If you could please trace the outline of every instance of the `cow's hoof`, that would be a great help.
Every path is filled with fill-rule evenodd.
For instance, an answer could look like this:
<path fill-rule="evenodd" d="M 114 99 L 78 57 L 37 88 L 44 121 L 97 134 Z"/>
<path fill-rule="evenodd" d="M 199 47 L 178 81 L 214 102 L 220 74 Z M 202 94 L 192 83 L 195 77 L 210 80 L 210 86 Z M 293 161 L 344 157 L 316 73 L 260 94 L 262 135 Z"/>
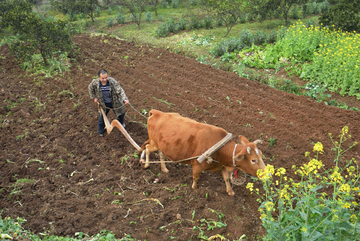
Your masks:
<path fill-rule="evenodd" d="M 169 173 L 169 170 L 166 168 L 162 168 L 162 170 L 161 168 L 162 172 L 167 173 Z"/>
<path fill-rule="evenodd" d="M 234 196 L 235 194 L 236 193 L 232 190 L 227 192 L 229 196 Z"/>

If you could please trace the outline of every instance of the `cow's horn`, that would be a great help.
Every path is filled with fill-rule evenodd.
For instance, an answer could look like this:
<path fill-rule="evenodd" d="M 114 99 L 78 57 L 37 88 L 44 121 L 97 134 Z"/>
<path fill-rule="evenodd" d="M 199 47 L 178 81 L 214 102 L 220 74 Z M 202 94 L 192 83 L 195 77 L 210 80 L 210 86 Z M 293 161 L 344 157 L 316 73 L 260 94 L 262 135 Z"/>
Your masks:
<path fill-rule="evenodd" d="M 259 139 L 257 140 L 255 140 L 254 143 L 257 144 L 263 144 L 263 141 Z"/>

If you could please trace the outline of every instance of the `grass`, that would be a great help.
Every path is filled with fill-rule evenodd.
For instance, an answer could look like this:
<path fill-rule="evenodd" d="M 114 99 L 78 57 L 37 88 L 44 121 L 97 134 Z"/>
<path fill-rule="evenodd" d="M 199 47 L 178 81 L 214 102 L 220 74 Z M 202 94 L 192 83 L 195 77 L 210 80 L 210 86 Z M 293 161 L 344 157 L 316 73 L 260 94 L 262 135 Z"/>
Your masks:
<path fill-rule="evenodd" d="M 63 237 L 52 235 L 50 230 L 44 230 L 44 232 L 40 233 L 40 236 L 36 235 L 25 229 L 21 226 L 25 226 L 27 220 L 22 218 L 16 218 L 16 220 L 9 217 L 2 218 L 0 214 L 0 226 L 1 234 L 0 239 L 10 240 L 14 239 L 18 240 L 47 241 L 55 240 L 60 241 L 82 241 L 91 240 L 104 241 L 109 240 L 130 241 L 134 241 L 137 239 L 132 238 L 131 235 L 127 235 L 119 239 L 115 239 L 115 235 L 110 231 L 102 230 L 97 234 L 93 236 L 90 236 L 81 232 L 74 233 L 76 237 Z"/>

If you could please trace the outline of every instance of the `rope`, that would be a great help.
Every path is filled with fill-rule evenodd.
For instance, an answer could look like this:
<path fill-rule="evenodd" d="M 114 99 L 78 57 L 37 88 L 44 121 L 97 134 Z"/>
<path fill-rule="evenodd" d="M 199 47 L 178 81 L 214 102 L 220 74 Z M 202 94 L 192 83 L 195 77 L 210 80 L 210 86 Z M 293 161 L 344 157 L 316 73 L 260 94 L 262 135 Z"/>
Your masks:
<path fill-rule="evenodd" d="M 185 159 L 177 161 L 165 161 L 163 162 L 167 163 L 182 162 L 194 159 L 195 158 L 201 157 L 199 156 L 194 156 L 196 157 L 192 157 Z M 161 161 L 153 161 L 151 162 L 147 162 L 150 163 L 161 163 Z M 218 163 L 221 163 L 213 159 L 211 160 Z"/>
<path fill-rule="evenodd" d="M 130 106 L 132 108 L 139 114 L 146 119 L 148 119 L 148 117 L 147 117 L 137 110 L 134 106 L 129 103 L 128 103 Z M 117 108 L 110 108 L 105 106 L 106 109 L 115 110 L 119 109 L 125 106 L 125 104 Z M 99 107 L 100 109 L 100 104 Z"/>
<path fill-rule="evenodd" d="M 146 119 L 148 119 L 148 117 L 147 117 L 141 113 L 129 103 L 128 103 L 133 109 Z"/>
<path fill-rule="evenodd" d="M 209 149 L 198 158 L 199 163 L 201 163 L 206 159 L 207 159 L 214 153 L 221 148 L 231 140 L 232 136 L 232 134 L 230 133 L 228 133 L 227 136 L 226 136 L 221 140 Z"/>

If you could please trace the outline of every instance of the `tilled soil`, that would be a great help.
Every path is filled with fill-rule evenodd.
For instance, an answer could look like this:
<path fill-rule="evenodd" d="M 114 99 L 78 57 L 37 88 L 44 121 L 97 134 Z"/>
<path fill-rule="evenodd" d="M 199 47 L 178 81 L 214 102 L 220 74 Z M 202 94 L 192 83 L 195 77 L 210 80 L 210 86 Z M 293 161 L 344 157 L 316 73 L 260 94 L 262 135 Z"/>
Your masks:
<path fill-rule="evenodd" d="M 201 227 L 206 237 L 220 234 L 231 240 L 237 239 L 244 234 L 252 240 L 264 234 L 259 217 L 257 196 L 248 191 L 245 184 L 233 187 L 236 194 L 232 197 L 227 195 L 221 173 L 204 172 L 201 176 L 196 190 L 191 189 L 192 179 L 191 165 L 167 164 L 171 173 L 161 173 L 159 164 L 152 164 L 148 170 L 142 169 L 134 148 L 117 129 L 101 138 L 97 134 L 98 106 L 89 98 L 87 86 L 100 68 L 105 68 L 123 87 L 132 105 L 140 112 L 154 108 L 166 112 L 177 112 L 186 117 L 224 128 L 235 136 L 244 134 L 251 142 L 262 137 L 264 144 L 259 146 L 266 158 L 266 164 L 287 168 L 290 177 L 297 179 L 291 170 L 291 165 L 301 165 L 308 160 L 303 153 L 311 151 L 315 142 L 323 142 L 325 153 L 321 157 L 326 167 L 333 167 L 334 154 L 328 132 L 337 138 L 343 126 L 348 126 L 353 141 L 360 141 L 360 116 L 358 112 L 331 107 L 302 96 L 291 95 L 275 89 L 199 63 L 194 60 L 177 55 L 165 50 L 143 46 L 109 37 L 92 36 L 83 34 L 73 39 L 80 49 L 72 62 L 71 70 L 60 76 L 49 78 L 42 76 L 30 76 L 19 67 L 6 46 L 0 48 L 1 147 L 0 152 L 0 208 L 3 216 L 20 217 L 27 219 L 26 228 L 38 234 L 45 231 L 57 235 L 71 236 L 80 231 L 93 235 L 104 229 L 114 232 L 119 239 L 127 233 L 138 240 L 195 240 L 200 231 L 192 228 L 201 225 L 201 219 L 225 222 L 226 227 L 207 230 L 207 225 Z M 126 129 L 140 146 L 147 139 L 146 119 L 133 109 L 127 106 Z M 360 144 L 347 152 L 346 159 L 354 158 L 359 162 Z M 270 147 L 270 138 L 276 139 L 276 144 Z M 115 115 L 110 111 L 109 120 L 115 119 Z M 29 183 L 18 183 L 25 179 L 32 179 Z M 157 154 L 152 154 L 152 160 L 158 160 Z M 218 214 L 225 214 L 220 221 Z M 154 183 L 155 178 L 159 179 L 159 183 Z"/>

